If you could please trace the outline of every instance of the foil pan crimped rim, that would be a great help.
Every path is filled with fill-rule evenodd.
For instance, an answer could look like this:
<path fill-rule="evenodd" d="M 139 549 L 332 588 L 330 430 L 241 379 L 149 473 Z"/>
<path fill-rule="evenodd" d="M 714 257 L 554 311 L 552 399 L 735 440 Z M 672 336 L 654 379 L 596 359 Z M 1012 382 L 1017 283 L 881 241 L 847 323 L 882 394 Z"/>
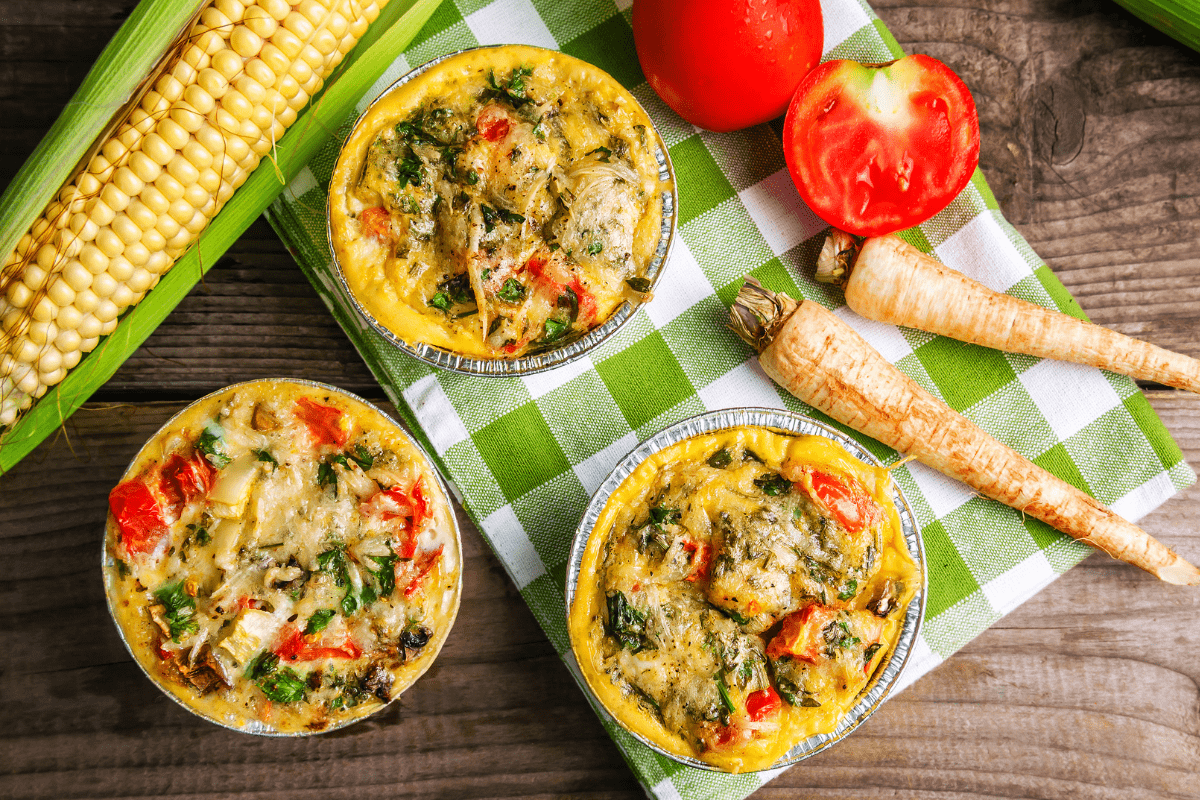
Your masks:
<path fill-rule="evenodd" d="M 593 495 L 574 535 L 567 566 L 566 585 L 566 608 L 569 617 L 588 539 L 609 497 L 646 458 L 672 445 L 692 437 L 734 427 L 763 426 L 791 434 L 821 435 L 833 440 L 859 459 L 869 464 L 880 465 L 879 461 L 856 441 L 837 430 L 798 413 L 770 408 L 744 408 L 712 411 L 683 420 L 663 430 L 641 443 L 620 460 Z M 927 594 L 927 572 L 923 543 L 916 518 L 900 487 L 894 483 L 893 503 L 900 519 L 905 542 L 921 573 L 921 589 L 910 602 L 899 638 L 887 661 L 876 671 L 866 689 L 832 732 L 813 735 L 798 743 L 770 768 L 774 769 L 792 765 L 826 749 L 847 736 L 866 720 L 888 696 L 908 664 L 925 611 Z M 712 765 L 698 759 L 670 753 L 627 727 L 603 705 L 582 676 L 580 680 L 594 706 L 604 709 L 605 713 L 635 738 L 659 754 L 690 766 L 709 771 L 722 771 Z"/>
<path fill-rule="evenodd" d="M 349 718 L 320 731 L 279 731 L 259 720 L 210 716 L 193 707 L 166 686 L 143 665 L 116 616 L 113 605 L 114 588 L 109 577 L 115 562 L 108 550 L 108 535 L 106 522 L 101 539 L 101 567 L 107 611 L 122 643 L 140 670 L 158 690 L 194 716 L 233 731 L 277 738 L 301 738 L 333 732 L 371 717 L 388 707 L 421 678 L 436 659 L 456 620 L 461 601 L 462 585 L 461 533 L 448 489 L 433 461 L 421 446 L 396 419 L 371 402 L 353 393 L 326 383 L 306 379 L 285 377 L 270 377 L 243 381 L 215 390 L 192 402 L 174 414 L 153 433 L 139 449 L 122 474 L 121 481 L 140 459 L 143 452 L 181 417 L 195 407 L 217 396 L 241 387 L 263 382 L 288 383 L 323 390 L 355 400 L 388 421 L 425 461 L 450 509 L 450 520 L 460 555 L 454 609 L 449 618 L 445 636 L 441 637 L 439 646 L 406 688 L 368 714 Z"/>
<path fill-rule="evenodd" d="M 332 245 L 333 234 L 327 200 L 326 217 L 326 234 L 330 247 L 331 263 L 341 286 L 357 314 L 391 345 L 406 354 L 432 366 L 463 374 L 487 377 L 505 377 L 530 375 L 554 369 L 577 360 L 615 335 L 632 317 L 645 300 L 635 306 L 626 301 L 601 325 L 589 331 L 582 337 L 549 351 L 510 359 L 486 359 L 467 356 L 425 343 L 411 343 L 404 340 L 375 318 L 359 301 L 352 291 Z M 665 140 L 651 121 L 651 128 L 657 142 L 656 153 L 660 179 L 667 187 L 662 194 L 662 215 L 660 237 L 646 272 L 650 285 L 644 297 L 651 297 L 667 264 L 677 232 L 678 218 L 678 189 L 673 166 Z M 493 45 L 462 49 L 433 59 L 411 70 L 384 89 L 367 106 L 356 120 L 350 131 L 356 130 L 377 103 L 393 90 L 411 81 L 443 61 L 464 53 L 502 48 L 509 45 Z M 645 113 L 639 102 L 633 98 L 635 104 Z"/>

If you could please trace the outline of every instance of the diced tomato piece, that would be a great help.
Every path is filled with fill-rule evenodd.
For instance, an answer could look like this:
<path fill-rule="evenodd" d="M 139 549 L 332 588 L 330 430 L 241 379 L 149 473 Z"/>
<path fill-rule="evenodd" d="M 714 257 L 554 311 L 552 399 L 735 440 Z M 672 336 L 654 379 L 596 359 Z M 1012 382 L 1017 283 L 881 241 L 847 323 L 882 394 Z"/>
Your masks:
<path fill-rule="evenodd" d="M 750 693 L 747 697 L 746 704 L 746 711 L 751 720 L 758 722 L 775 713 L 781 708 L 781 698 L 772 686 L 766 689 Z"/>
<path fill-rule="evenodd" d="M 436 550 L 424 552 L 413 561 L 402 562 L 397 565 L 398 580 L 400 577 L 399 572 L 404 569 L 409 580 L 404 589 L 404 597 L 409 598 L 423 590 L 423 582 L 440 560 L 444 546 L 439 546 Z"/>
<path fill-rule="evenodd" d="M 822 632 L 836 618 L 837 610 L 817 603 L 813 603 L 785 618 L 780 630 L 767 646 L 766 653 L 770 658 L 778 658 L 787 655 L 812 663 L 816 663 L 821 660 L 825 643 Z"/>
<path fill-rule="evenodd" d="M 493 104 L 482 109 L 476 123 L 479 134 L 487 141 L 494 142 L 504 139 L 510 132 L 511 124 L 505 111 L 498 106 Z"/>
<path fill-rule="evenodd" d="M 708 577 L 711 558 L 711 547 L 706 543 L 699 543 L 688 540 L 683 543 L 683 550 L 693 554 L 692 561 L 693 568 L 691 573 L 684 579 L 690 583 Z"/>
<path fill-rule="evenodd" d="M 381 241 L 391 241 L 392 237 L 391 224 L 391 218 L 389 213 L 384 207 L 371 207 L 363 210 L 359 217 L 360 223 L 364 231 L 369 235 Z"/>
<path fill-rule="evenodd" d="M 186 459 L 178 454 L 173 454 L 164 464 L 161 470 L 160 491 L 177 515 L 186 504 L 198 498 L 206 497 L 212 486 L 216 475 L 216 470 L 200 452 L 193 452 L 192 456 Z"/>
<path fill-rule="evenodd" d="M 320 644 L 318 634 L 306 635 L 297 627 L 291 626 L 285 628 L 282 642 L 274 651 L 281 661 L 310 661 L 328 658 L 356 659 L 362 655 L 361 649 L 348 635 L 340 645 L 330 646 Z"/>
<path fill-rule="evenodd" d="M 239 608 L 243 610 L 250 609 L 260 610 L 264 608 L 265 604 L 262 600 L 248 596 L 241 596 L 238 601 Z"/>
<path fill-rule="evenodd" d="M 322 404 L 302 396 L 295 403 L 295 414 L 308 428 L 317 445 L 329 444 L 339 447 L 343 446 L 349 437 L 349 432 L 341 425 L 342 410 Z"/>
<path fill-rule="evenodd" d="M 850 533 L 857 533 L 873 524 L 879 519 L 880 511 L 876 503 L 858 482 L 848 478 L 844 480 L 819 471 L 806 469 L 810 475 L 813 489 L 817 498 L 837 519 Z"/>
<path fill-rule="evenodd" d="M 163 509 L 145 482 L 140 479 L 133 479 L 117 485 L 109 494 L 109 506 L 118 526 L 120 541 L 129 554 L 143 554 L 153 551 L 168 531 Z"/>

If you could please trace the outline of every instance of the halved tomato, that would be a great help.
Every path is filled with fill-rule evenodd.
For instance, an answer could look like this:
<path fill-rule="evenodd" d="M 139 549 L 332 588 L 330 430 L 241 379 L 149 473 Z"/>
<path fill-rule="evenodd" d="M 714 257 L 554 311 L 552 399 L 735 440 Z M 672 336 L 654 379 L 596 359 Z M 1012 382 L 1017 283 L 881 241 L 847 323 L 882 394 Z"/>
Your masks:
<path fill-rule="evenodd" d="M 920 223 L 944 208 L 966 186 L 979 160 L 979 128 L 976 107 L 967 86 L 951 69 L 927 55 L 912 55 L 887 64 L 869 65 L 840 60 L 826 62 L 809 73 L 799 85 L 788 110 L 784 131 L 784 150 L 789 169 L 804 202 L 827 223 L 858 236 L 872 236 L 898 231 Z"/>

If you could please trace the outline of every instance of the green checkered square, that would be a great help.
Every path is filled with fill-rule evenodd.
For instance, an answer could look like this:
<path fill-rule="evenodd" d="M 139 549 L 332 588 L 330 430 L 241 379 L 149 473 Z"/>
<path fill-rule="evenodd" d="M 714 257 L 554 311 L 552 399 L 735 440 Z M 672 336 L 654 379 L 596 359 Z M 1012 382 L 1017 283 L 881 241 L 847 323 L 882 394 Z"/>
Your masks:
<path fill-rule="evenodd" d="M 562 46 L 563 51 L 603 69 L 628 89 L 646 82 L 641 69 L 634 46 L 632 29 L 627 21 L 619 15 L 613 15 L 595 27 L 571 40 Z"/>
<path fill-rule="evenodd" d="M 475 441 L 469 438 L 449 446 L 441 455 L 441 459 L 461 490 L 466 493 L 473 517 L 477 520 L 485 519 L 504 506 L 508 502 L 496 476 L 489 467 Z"/>
<path fill-rule="evenodd" d="M 942 337 L 936 337 L 914 351 L 941 392 L 942 397 L 954 409 L 965 410 L 1015 379 L 1015 373 L 999 351 Z"/>
<path fill-rule="evenodd" d="M 945 401 L 940 389 L 915 352 L 904 356 L 895 363 L 896 367 L 915 381 L 934 396 Z"/>
<path fill-rule="evenodd" d="M 1120 405 L 1100 417 L 1064 442 L 1064 446 L 1091 488 L 1091 494 L 1107 506 L 1164 471 L 1160 456 L 1151 449 L 1126 405 Z M 1118 472 L 1110 468 L 1115 462 L 1123 466 Z"/>
<path fill-rule="evenodd" d="M 693 387 L 700 389 L 727 373 L 744 361 L 750 350 L 728 327 L 728 309 L 716 295 L 710 295 L 666 325 L 660 333 Z"/>
<path fill-rule="evenodd" d="M 638 428 L 634 432 L 639 441 L 646 439 L 667 427 L 690 417 L 703 413 L 707 410 L 703 403 L 697 395 L 691 394 L 679 403 L 667 409 Z"/>
<path fill-rule="evenodd" d="M 928 608 L 926 620 L 922 626 L 921 635 L 933 652 L 945 659 L 951 655 L 962 645 L 958 643 L 971 640 L 1001 617 L 992 606 L 982 592 L 977 591 L 966 595 L 955 604 L 935 614 Z"/>
<path fill-rule="evenodd" d="M 574 472 L 569 469 L 538 486 L 512 503 L 512 508 L 542 561 L 548 568 L 552 565 L 561 566 L 567 562 L 572 538 L 562 535 L 564 531 L 574 531 L 590 498 Z"/>
<path fill-rule="evenodd" d="M 406 51 L 405 55 L 409 63 L 415 67 L 441 55 L 477 46 L 480 44 L 464 20 L 460 21 L 432 35 L 428 39 Z"/>
<path fill-rule="evenodd" d="M 582 2 L 574 2 L 568 5 L 554 0 L 532 0 L 533 4 L 553 37 L 559 43 L 571 42 L 580 36 L 596 28 L 600 23 L 618 15 L 618 7 L 610 0 L 586 0 Z"/>
<path fill-rule="evenodd" d="M 968 565 L 977 583 L 985 584 L 1007 571 L 1039 549 L 1021 521 L 1021 512 L 1007 508 L 997 508 L 992 501 L 976 496 L 945 516 L 940 521 L 964 563 Z"/>
<path fill-rule="evenodd" d="M 739 199 L 733 196 L 687 225 L 681 227 L 679 233 L 713 286 L 724 286 L 748 273 L 774 257 L 768 245 Z"/>
<path fill-rule="evenodd" d="M 694 394 L 694 389 L 661 334 L 655 331 L 619 353 L 597 364 L 596 369 L 631 428 L 638 429 L 673 406 Z"/>
<path fill-rule="evenodd" d="M 988 212 L 985 201 L 972 184 L 968 183 L 961 193 L 941 212 L 920 225 L 929 243 L 936 248 L 978 215 Z"/>
<path fill-rule="evenodd" d="M 1155 436 L 1156 431 L 1163 429 L 1161 421 L 1143 394 L 1136 392 L 1123 393 L 1118 390 L 1118 397 L 1123 395 L 1123 405 L 1158 458 L 1162 467 L 1169 468 L 1184 462 L 1183 453 L 1173 440 L 1168 437 Z M 1132 386 L 1132 381 L 1124 377 L 1113 376 L 1113 382 Z"/>
<path fill-rule="evenodd" d="M 922 536 L 929 573 L 941 576 L 940 580 L 930 581 L 927 605 L 927 614 L 930 618 L 935 617 L 978 590 L 979 585 L 941 519 L 922 526 Z"/>
<path fill-rule="evenodd" d="M 589 370 L 536 401 L 569 463 L 577 464 L 606 448 L 631 431 L 614 399 L 596 371 Z M 582 415 L 578 410 L 587 410 Z"/>
<path fill-rule="evenodd" d="M 1051 473 L 1087 494 L 1093 494 L 1091 489 L 1063 444 L 1057 442 L 1051 447 L 1030 459 L 1035 464 Z"/>
<path fill-rule="evenodd" d="M 438 372 L 438 380 L 446 394 L 459 412 L 460 419 L 468 431 L 475 432 L 491 423 L 497 418 L 527 403 L 531 397 L 524 383 L 519 378 L 505 378 L 481 381 L 474 377 L 456 373 Z"/>
<path fill-rule="evenodd" d="M 521 590 L 522 597 L 533 612 L 535 617 L 557 652 L 562 653 L 570 649 L 569 637 L 566 628 L 565 615 L 564 584 L 562 578 L 547 573 L 537 577 Z"/>
<path fill-rule="evenodd" d="M 671 158 L 678 174 L 685 174 L 689 176 L 687 188 L 681 187 L 679 194 L 679 225 L 684 225 L 735 195 L 735 191 L 712 155 L 706 148 L 700 135 L 696 134 L 670 147 Z"/>
<path fill-rule="evenodd" d="M 1056 444 L 1058 440 L 1020 381 L 1014 380 L 970 406 L 964 415 L 992 435 L 1027 457 L 1043 453 Z"/>
<path fill-rule="evenodd" d="M 1080 319 L 1087 320 L 1087 316 L 1078 303 L 1060 281 L 1046 265 L 1035 270 L 1035 276 L 1039 281 L 1048 295 L 1052 298 L 1055 307 L 1061 312 Z"/>
<path fill-rule="evenodd" d="M 739 192 L 786 168 L 780 138 L 768 125 L 758 125 L 743 130 L 721 133 L 703 131 L 699 134 L 705 147 L 735 190 Z M 748 160 L 743 157 L 746 152 L 758 152 L 763 154 L 762 159 Z"/>
<path fill-rule="evenodd" d="M 464 22 L 464 16 L 452 2 L 441 2 L 428 21 L 418 33 L 409 48 L 418 48 L 435 36 L 444 32 L 456 24 Z"/>
<path fill-rule="evenodd" d="M 472 437 L 483 460 L 489 468 L 507 500 L 513 501 L 570 468 L 566 458 L 536 404 L 529 402 L 502 416 L 475 433 Z"/>

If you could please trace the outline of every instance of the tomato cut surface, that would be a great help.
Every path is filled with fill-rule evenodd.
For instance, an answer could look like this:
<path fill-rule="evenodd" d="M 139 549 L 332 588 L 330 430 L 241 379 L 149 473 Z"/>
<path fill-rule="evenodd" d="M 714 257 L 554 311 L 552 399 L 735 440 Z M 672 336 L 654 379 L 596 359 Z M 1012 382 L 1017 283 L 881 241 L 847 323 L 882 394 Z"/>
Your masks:
<path fill-rule="evenodd" d="M 979 128 L 976 107 L 964 82 L 944 64 L 926 55 L 913 55 L 885 65 L 865 65 L 850 61 L 829 61 L 815 69 L 801 82 L 788 110 L 784 132 L 784 150 L 789 169 L 804 202 L 824 221 L 854 235 L 871 236 L 898 231 L 922 222 L 944 208 L 966 186 L 979 160 Z"/>
<path fill-rule="evenodd" d="M 369 235 L 380 241 L 390 241 L 392 237 L 390 216 L 386 209 L 379 207 L 369 207 L 362 211 L 359 218 L 364 231 Z"/>
<path fill-rule="evenodd" d="M 813 470 L 811 474 L 811 482 L 817 498 L 850 533 L 857 533 L 877 521 L 880 513 L 878 506 L 862 486 L 853 480 L 844 481 L 829 474 Z"/>
<path fill-rule="evenodd" d="M 766 689 L 750 693 L 746 700 L 746 712 L 752 721 L 760 722 L 776 712 L 781 708 L 781 699 L 774 688 L 769 687 Z"/>
<path fill-rule="evenodd" d="M 780 630 L 767 646 L 766 653 L 770 658 L 779 658 L 786 655 L 812 663 L 821 661 L 825 644 L 822 632 L 834 619 L 837 613 L 836 609 L 816 603 L 813 603 L 785 618 Z"/>

